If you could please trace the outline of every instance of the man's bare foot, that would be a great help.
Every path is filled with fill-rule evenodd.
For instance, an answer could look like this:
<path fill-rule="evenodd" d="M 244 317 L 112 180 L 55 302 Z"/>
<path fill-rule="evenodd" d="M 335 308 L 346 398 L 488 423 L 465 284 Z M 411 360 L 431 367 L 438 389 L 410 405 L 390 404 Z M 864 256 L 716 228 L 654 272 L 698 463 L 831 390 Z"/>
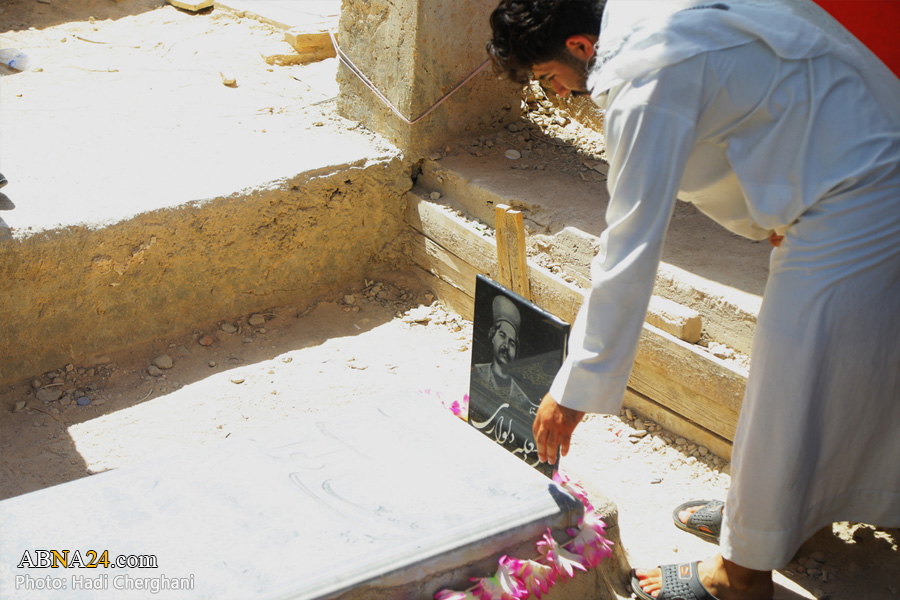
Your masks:
<path fill-rule="evenodd" d="M 771 571 L 758 571 L 742 567 L 718 555 L 714 558 L 699 563 L 698 572 L 701 583 L 711 594 L 720 600 L 770 600 L 775 592 Z M 662 587 L 662 574 L 659 568 L 653 569 L 636 569 L 635 574 L 640 582 L 641 589 L 656 599 Z"/>
<path fill-rule="evenodd" d="M 676 526 L 705 540 L 711 542 L 718 543 L 723 520 L 723 515 L 725 503 L 717 500 L 693 500 L 684 503 L 676 508 L 673 517 Z"/>
<path fill-rule="evenodd" d="M 678 516 L 683 524 L 687 524 L 689 519 L 694 513 L 703 508 L 703 504 L 699 504 L 678 512 Z M 720 510 L 724 510 L 724 505 L 723 505 Z"/>

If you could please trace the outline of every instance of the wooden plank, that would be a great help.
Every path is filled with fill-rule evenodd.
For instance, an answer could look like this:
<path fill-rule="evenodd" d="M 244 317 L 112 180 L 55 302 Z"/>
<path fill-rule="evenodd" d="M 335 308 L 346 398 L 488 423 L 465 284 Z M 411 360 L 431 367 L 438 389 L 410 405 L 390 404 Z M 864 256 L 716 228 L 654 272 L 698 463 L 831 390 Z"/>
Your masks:
<path fill-rule="evenodd" d="M 497 204 L 495 208 L 495 236 L 497 252 L 497 258 L 498 282 L 527 299 L 531 299 L 523 217 L 522 213 L 504 204 Z"/>
<path fill-rule="evenodd" d="M 414 192 L 408 192 L 407 197 L 408 203 L 407 222 L 415 229 L 444 248 L 451 253 L 464 258 L 477 271 L 489 275 L 492 279 L 497 280 L 496 263 L 496 246 L 495 241 L 486 237 L 474 227 L 462 219 L 453 216 L 448 209 L 444 209 L 419 196 Z"/>
<path fill-rule="evenodd" d="M 698 312 L 673 301 L 659 296 L 653 296 L 648 307 L 647 322 L 680 339 L 690 343 L 695 343 L 701 339 L 702 321 Z"/>
<path fill-rule="evenodd" d="M 657 403 L 629 387 L 626 391 L 623 405 L 637 412 L 643 418 L 653 421 L 665 429 L 690 441 L 695 444 L 705 446 L 714 454 L 728 461 L 731 460 L 732 442 L 693 422 L 681 415 Z"/>
<path fill-rule="evenodd" d="M 447 251 L 430 239 L 424 237 L 420 237 L 412 242 L 412 258 L 417 265 L 474 298 L 476 276 L 479 272 L 464 260 Z"/>
<path fill-rule="evenodd" d="M 511 262 L 511 258 L 510 237 L 508 233 L 509 222 L 505 216 L 510 209 L 509 205 L 499 204 L 495 206 L 495 239 L 496 243 L 498 283 L 510 289 L 513 289 L 513 280 Z"/>
<path fill-rule="evenodd" d="M 214 5 L 214 0 L 201 0 L 197 1 L 185 0 L 167 0 L 167 3 L 177 8 L 194 12 L 208 8 Z"/>
<path fill-rule="evenodd" d="M 645 324 L 643 330 L 636 360 L 646 372 L 653 372 L 658 380 L 675 380 L 689 391 L 715 400 L 717 404 L 729 409 L 735 413 L 739 412 L 746 384 L 747 371 L 717 358 L 704 350 L 668 335 L 649 324 Z M 672 373 L 673 365 L 678 365 L 679 373 Z M 659 383 L 660 388 L 666 384 Z"/>
<path fill-rule="evenodd" d="M 297 53 L 301 62 L 313 62 L 335 57 L 336 53 L 325 25 L 323 24 L 320 29 L 312 30 L 298 28 L 290 29 L 285 32 L 285 41 L 292 46 Z"/>
<path fill-rule="evenodd" d="M 505 214 L 506 229 L 505 234 L 507 247 L 509 252 L 508 257 L 509 265 L 512 281 L 511 289 L 525 298 L 531 300 L 529 280 L 529 267 L 528 269 L 523 216 L 520 210 L 507 210 Z"/>
<path fill-rule="evenodd" d="M 474 317 L 474 298 L 429 271 L 413 266 L 412 270 L 422 284 L 434 294 L 442 304 L 465 319 L 472 321 Z"/>

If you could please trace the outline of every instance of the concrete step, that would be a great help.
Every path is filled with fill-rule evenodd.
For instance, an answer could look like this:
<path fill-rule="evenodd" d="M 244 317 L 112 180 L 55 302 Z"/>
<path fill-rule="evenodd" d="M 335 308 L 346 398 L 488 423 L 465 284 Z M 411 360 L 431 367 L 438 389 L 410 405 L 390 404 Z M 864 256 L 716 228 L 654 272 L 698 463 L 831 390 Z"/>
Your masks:
<path fill-rule="evenodd" d="M 361 279 L 366 267 L 402 229 L 402 195 L 412 184 L 397 150 L 320 103 L 336 93 L 336 61 L 269 68 L 261 58 L 275 45 L 291 50 L 262 26 L 225 16 L 202 18 L 167 7 L 141 14 L 138 26 L 118 21 L 104 24 L 104 39 L 120 42 L 112 64 L 108 47 L 88 43 L 48 48 L 42 58 L 43 69 L 5 77 L 1 87 L 3 145 L 16 151 L 3 154 L 3 171 L 10 184 L 3 190 L 13 208 L 0 213 L 0 320 L 0 383 L 9 384 L 72 363 L 90 367 L 109 353 L 216 320 L 307 301 Z M 219 71 L 225 68 L 238 79 L 236 89 L 223 85 Z M 158 31 L 165 31 L 168 51 L 161 50 Z M 331 81 L 325 90 L 312 89 L 316 81 Z M 149 39 L 142 39 L 140 23 L 147 23 Z M 77 98 L 57 90 L 78 89 Z"/>

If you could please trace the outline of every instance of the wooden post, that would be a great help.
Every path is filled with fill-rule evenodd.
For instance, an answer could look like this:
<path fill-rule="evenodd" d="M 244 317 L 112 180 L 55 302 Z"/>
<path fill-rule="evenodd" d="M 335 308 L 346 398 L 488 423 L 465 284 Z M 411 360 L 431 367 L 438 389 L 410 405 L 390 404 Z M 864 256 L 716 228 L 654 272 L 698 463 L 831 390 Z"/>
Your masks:
<path fill-rule="evenodd" d="M 495 207 L 495 226 L 499 282 L 527 299 L 531 300 L 530 284 L 529 282 L 523 218 L 521 211 L 513 210 L 509 206 L 500 204 Z"/>

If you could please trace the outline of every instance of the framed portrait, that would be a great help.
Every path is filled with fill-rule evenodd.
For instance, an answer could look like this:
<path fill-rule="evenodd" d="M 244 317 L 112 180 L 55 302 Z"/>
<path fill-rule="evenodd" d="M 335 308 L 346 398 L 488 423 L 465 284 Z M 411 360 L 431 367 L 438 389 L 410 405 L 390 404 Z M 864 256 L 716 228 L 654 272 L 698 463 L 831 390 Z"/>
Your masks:
<path fill-rule="evenodd" d="M 570 325 L 517 294 L 486 277 L 478 275 L 476 283 L 468 423 L 550 478 L 558 466 L 539 462 L 532 430 L 535 414 L 543 397 L 548 391 L 564 359 Z"/>

